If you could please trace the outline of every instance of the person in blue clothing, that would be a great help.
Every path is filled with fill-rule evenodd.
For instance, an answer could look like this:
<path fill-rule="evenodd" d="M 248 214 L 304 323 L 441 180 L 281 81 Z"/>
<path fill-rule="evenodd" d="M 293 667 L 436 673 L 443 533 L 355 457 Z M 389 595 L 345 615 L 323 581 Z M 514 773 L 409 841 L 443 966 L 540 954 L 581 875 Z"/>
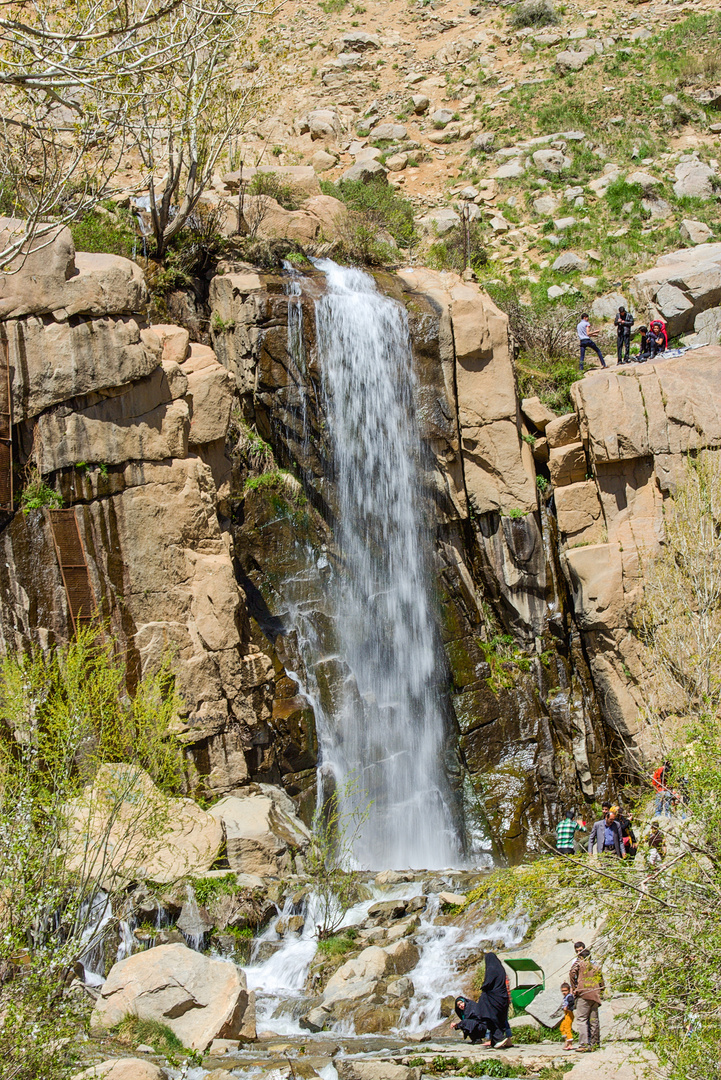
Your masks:
<path fill-rule="evenodd" d="M 588 846 L 588 853 L 592 854 L 595 845 L 599 853 L 608 854 L 614 854 L 621 859 L 625 858 L 625 851 L 623 845 L 620 826 L 614 813 L 609 811 L 604 817 L 595 823 L 589 837 Z"/>
<path fill-rule="evenodd" d="M 579 370 L 583 372 L 586 349 L 590 348 L 595 351 L 604 369 L 606 366 L 605 361 L 600 349 L 592 339 L 596 335 L 597 331 L 591 331 L 589 317 L 587 313 L 582 313 L 581 319 L 577 325 L 577 332 L 580 348 L 580 359 Z"/>

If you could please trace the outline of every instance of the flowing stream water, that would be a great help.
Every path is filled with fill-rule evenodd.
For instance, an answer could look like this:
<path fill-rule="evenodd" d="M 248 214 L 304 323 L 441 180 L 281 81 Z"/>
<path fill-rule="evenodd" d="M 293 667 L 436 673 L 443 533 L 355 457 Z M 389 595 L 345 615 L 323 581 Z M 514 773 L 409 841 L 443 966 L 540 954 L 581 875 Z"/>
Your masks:
<path fill-rule="evenodd" d="M 333 472 L 334 534 L 340 560 L 327 577 L 326 588 L 335 628 L 336 662 L 341 673 L 331 704 L 322 705 L 314 688 L 313 667 L 329 658 L 315 651 L 313 630 L 296 625 L 306 671 L 297 675 L 315 709 L 321 758 L 320 780 L 332 776 L 345 810 L 362 810 L 367 816 L 352 844 L 357 866 L 373 868 L 440 868 L 459 864 L 461 856 L 459 813 L 445 769 L 446 721 L 441 689 L 444 675 L 431 576 L 432 543 L 423 503 L 419 464 L 421 445 L 416 415 L 410 339 L 405 308 L 379 292 L 371 275 L 321 259 L 316 265 L 326 276 L 326 290 L 316 302 L 317 348 Z M 289 306 L 288 352 L 296 353 L 301 342 L 294 303 Z M 297 295 L 297 280 L 291 280 L 288 292 Z M 300 369 L 304 358 L 293 356 Z"/>

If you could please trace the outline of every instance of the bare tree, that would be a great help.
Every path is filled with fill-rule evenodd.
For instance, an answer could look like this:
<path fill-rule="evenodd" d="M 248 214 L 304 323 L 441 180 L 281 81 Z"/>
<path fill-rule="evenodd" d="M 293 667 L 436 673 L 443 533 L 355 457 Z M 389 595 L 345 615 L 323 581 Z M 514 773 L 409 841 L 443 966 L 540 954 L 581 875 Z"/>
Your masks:
<path fill-rule="evenodd" d="M 242 39 L 255 15 L 269 12 L 266 0 L 123 0 L 77 0 L 64 5 L 51 0 L 9 1 L 0 16 L 0 179 L 4 209 L 23 219 L 26 225 L 0 242 L 0 267 L 15 270 L 31 236 L 33 249 L 50 242 L 57 228 L 81 216 L 100 199 L 112 193 L 115 166 L 130 146 L 141 141 L 148 159 L 147 117 L 152 117 L 154 164 L 158 160 L 157 137 L 164 123 L 169 195 L 168 208 L 178 193 L 182 176 L 185 187 L 180 210 L 191 212 L 228 139 L 218 139 L 213 123 L 235 130 L 249 94 L 219 94 L 218 77 L 226 78 L 233 46 Z M 165 212 L 162 196 L 157 211 L 160 222 Z"/>

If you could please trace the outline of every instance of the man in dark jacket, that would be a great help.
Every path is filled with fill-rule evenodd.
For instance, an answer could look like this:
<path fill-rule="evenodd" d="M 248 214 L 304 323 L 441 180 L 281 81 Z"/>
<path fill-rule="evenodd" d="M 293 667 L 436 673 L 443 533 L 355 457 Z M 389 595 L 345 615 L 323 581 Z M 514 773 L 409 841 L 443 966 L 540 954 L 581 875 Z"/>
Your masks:
<path fill-rule="evenodd" d="M 598 1013 L 605 987 L 601 969 L 593 964 L 590 959 L 590 951 L 586 949 L 584 943 L 579 941 L 574 946 L 576 957 L 569 974 L 570 986 L 576 1000 L 576 1017 L 579 1033 L 579 1045 L 576 1052 L 588 1052 L 600 1048 L 600 1026 Z"/>
<path fill-rule="evenodd" d="M 617 330 L 617 364 L 630 363 L 630 349 L 631 331 L 634 321 L 634 316 L 627 312 L 624 306 L 620 306 L 614 320 L 614 324 Z M 621 357 L 625 350 L 625 358 Z"/>
<path fill-rule="evenodd" d="M 589 837 L 588 852 L 592 855 L 595 844 L 599 853 L 614 854 L 621 858 L 625 857 L 622 842 L 621 830 L 613 812 L 608 812 L 603 818 L 595 823 Z"/>

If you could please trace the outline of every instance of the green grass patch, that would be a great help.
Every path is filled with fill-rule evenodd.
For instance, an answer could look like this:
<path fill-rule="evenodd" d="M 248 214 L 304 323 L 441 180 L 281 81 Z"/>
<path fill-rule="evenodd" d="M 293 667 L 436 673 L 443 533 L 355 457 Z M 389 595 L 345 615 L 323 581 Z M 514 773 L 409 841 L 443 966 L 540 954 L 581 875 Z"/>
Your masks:
<path fill-rule="evenodd" d="M 93 210 L 77 220 L 71 223 L 70 227 L 76 250 L 81 252 L 102 253 L 109 253 L 132 259 L 136 235 L 134 220 L 128 210 L 113 206 L 109 213 L 103 213 L 101 208 Z"/>
<path fill-rule="evenodd" d="M 389 233 L 400 247 L 407 248 L 417 241 L 412 204 L 400 195 L 387 183 L 376 181 L 367 184 L 360 181 L 341 180 L 336 185 L 330 181 L 321 181 L 321 188 L 324 193 L 340 200 L 353 212 L 362 216 L 369 226 L 383 229 Z"/>
<path fill-rule="evenodd" d="M 179 1054 L 189 1053 L 181 1041 L 169 1027 L 157 1021 L 140 1019 L 136 1016 L 128 1015 L 113 1029 L 113 1033 L 120 1043 L 134 1047 L 140 1044 L 146 1044 L 153 1047 L 154 1051 L 172 1058 Z"/>
<path fill-rule="evenodd" d="M 30 478 L 20 496 L 20 504 L 24 513 L 41 508 L 58 509 L 63 506 L 63 500 L 61 495 L 48 485 L 42 476 L 37 471 Z"/>
<path fill-rule="evenodd" d="M 191 881 L 198 904 L 206 907 L 214 899 L 223 895 L 233 895 L 239 890 L 235 873 L 230 873 L 220 878 L 202 878 Z"/>
<path fill-rule="evenodd" d="M 340 956 L 357 947 L 355 938 L 355 934 L 346 933 L 335 935 L 319 940 L 318 945 L 318 951 L 323 955 L 327 957 L 335 957 Z"/>

